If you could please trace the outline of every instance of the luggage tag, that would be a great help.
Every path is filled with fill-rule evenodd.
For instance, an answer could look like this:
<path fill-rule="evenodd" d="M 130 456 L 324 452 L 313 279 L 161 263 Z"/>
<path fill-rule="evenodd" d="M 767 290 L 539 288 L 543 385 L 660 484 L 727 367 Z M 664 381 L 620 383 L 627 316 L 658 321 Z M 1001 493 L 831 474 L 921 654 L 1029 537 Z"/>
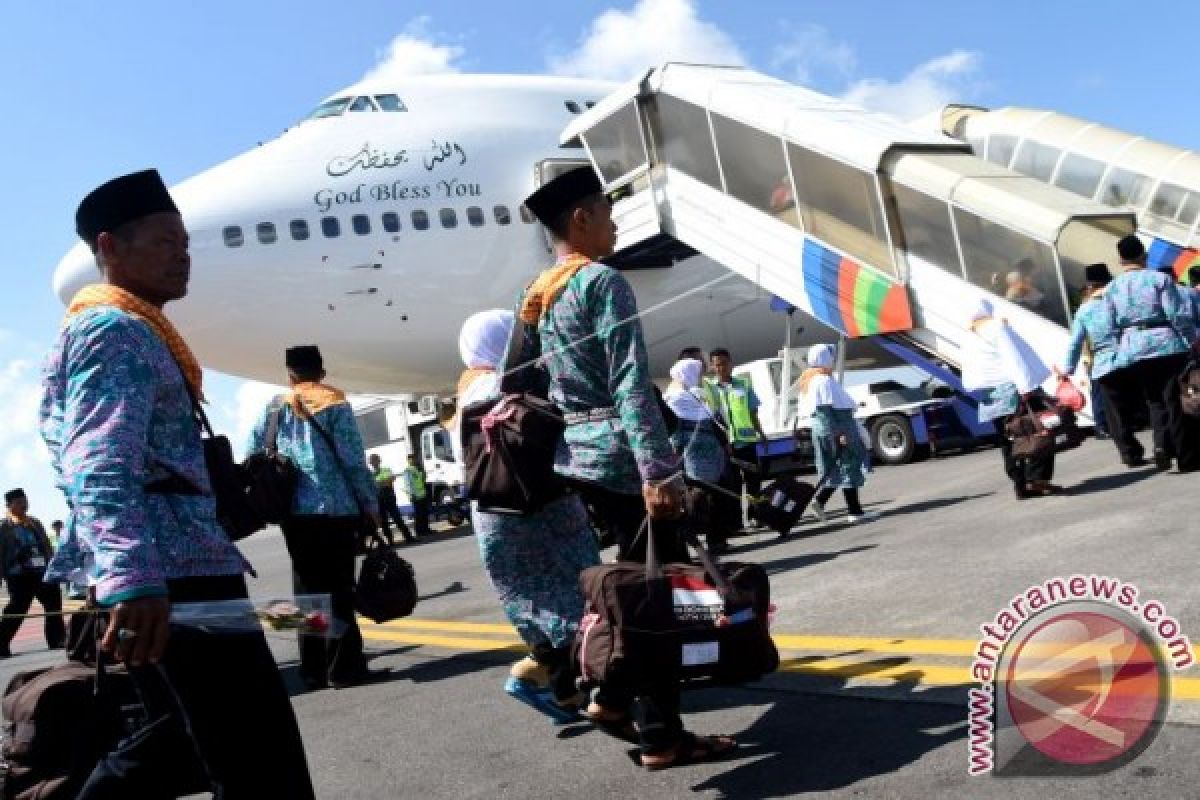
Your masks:
<path fill-rule="evenodd" d="M 37 555 L 39 556 L 31 556 L 28 561 L 29 568 L 36 569 L 44 568 L 46 565 L 46 561 L 43 556 Z"/>
<path fill-rule="evenodd" d="M 719 661 L 719 643 L 715 641 L 710 642 L 688 643 L 682 645 L 682 666 L 697 666 L 716 663 Z"/>

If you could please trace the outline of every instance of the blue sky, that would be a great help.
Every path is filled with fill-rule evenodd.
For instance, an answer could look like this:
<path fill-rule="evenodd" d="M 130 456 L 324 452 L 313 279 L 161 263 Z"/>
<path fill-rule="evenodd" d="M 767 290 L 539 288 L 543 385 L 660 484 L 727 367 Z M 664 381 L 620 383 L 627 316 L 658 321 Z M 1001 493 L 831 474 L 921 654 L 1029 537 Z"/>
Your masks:
<path fill-rule="evenodd" d="M 207 0 L 201 3 L 63 1 L 7 3 L 0 15 L 0 61 L 6 116 L 0 135 L 6 181 L 0 193 L 0 271 L 7 283 L 0 307 L 0 486 L 25 485 L 37 512 L 47 519 L 63 513 L 36 431 L 38 365 L 56 331 L 63 309 L 48 287 L 52 266 L 74 242 L 73 211 L 82 194 L 113 175 L 153 165 L 173 184 L 277 134 L 326 96 L 371 71 L 562 72 L 620 79 L 662 60 L 733 61 L 903 116 L 916 116 L 950 100 L 1052 108 L 1186 147 L 1200 148 L 1191 102 L 1196 81 L 1185 36 L 1200 24 L 1200 5 L 1176 2 L 1049 3 L 1014 0 L 1006 4 L 859 2 L 624 0 L 617 2 L 424 3 L 345 0 L 337 4 L 307 0 Z M 222 376 L 209 376 L 216 425 L 232 433 L 242 428 L 264 389 Z"/>

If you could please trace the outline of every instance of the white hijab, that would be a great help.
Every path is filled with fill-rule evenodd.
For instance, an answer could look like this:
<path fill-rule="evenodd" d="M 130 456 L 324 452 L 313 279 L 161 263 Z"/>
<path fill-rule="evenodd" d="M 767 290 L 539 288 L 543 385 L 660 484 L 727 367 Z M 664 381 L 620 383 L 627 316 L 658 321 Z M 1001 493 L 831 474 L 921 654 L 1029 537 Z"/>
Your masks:
<path fill-rule="evenodd" d="M 830 406 L 835 409 L 854 410 L 857 404 L 836 379 L 829 375 L 817 375 L 812 377 L 808 384 L 808 389 L 803 398 L 803 412 L 812 415 L 818 406 Z M 809 368 L 832 369 L 835 362 L 836 350 L 831 344 L 818 344 L 810 347 L 806 358 Z"/>
<path fill-rule="evenodd" d="M 681 419 L 694 422 L 709 419 L 713 415 L 699 395 L 700 382 L 704 372 L 704 363 L 696 359 L 684 359 L 675 363 L 670 370 L 670 374 L 675 382 L 664 395 L 664 399 L 670 409 Z"/>
<path fill-rule="evenodd" d="M 993 303 L 981 297 L 971 309 L 967 321 L 968 334 L 962 349 L 962 383 L 967 390 L 992 388 L 1012 382 L 1022 394 L 1033 391 L 1049 378 L 1050 370 L 1029 344 L 1003 319 L 995 317 Z"/>
<path fill-rule="evenodd" d="M 494 309 L 475 313 L 465 321 L 460 332 L 459 341 L 459 353 L 466 368 L 497 368 L 504 357 L 514 321 L 514 314 L 511 310 Z"/>

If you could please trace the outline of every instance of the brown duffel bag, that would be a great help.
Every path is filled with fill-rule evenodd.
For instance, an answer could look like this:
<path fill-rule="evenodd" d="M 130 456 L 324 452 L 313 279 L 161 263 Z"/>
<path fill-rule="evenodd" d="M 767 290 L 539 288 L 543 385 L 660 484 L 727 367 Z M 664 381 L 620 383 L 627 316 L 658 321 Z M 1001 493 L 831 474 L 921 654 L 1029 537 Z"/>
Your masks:
<path fill-rule="evenodd" d="M 1009 419 L 1005 426 L 1006 433 L 1012 444 L 1012 457 L 1015 459 L 1040 457 L 1056 452 L 1056 437 L 1053 431 L 1046 428 L 1039 415 L 1034 412 L 1026 400 L 1022 399 L 1015 414 Z"/>
<path fill-rule="evenodd" d="M 676 563 L 660 565 L 655 552 L 652 526 L 647 524 L 644 530 L 649 539 L 645 565 L 627 562 L 588 567 L 579 579 L 586 601 L 585 616 L 573 650 L 580 676 L 588 683 L 610 683 L 635 690 L 671 680 L 734 684 L 750 682 L 777 669 L 780 658 L 768 630 L 770 591 L 767 573 L 760 565 L 730 562 L 718 567 L 693 535 L 688 538 L 703 565 Z"/>
<path fill-rule="evenodd" d="M 1200 416 L 1200 364 L 1193 360 L 1188 365 L 1180 377 L 1180 401 L 1183 412 L 1190 416 Z"/>

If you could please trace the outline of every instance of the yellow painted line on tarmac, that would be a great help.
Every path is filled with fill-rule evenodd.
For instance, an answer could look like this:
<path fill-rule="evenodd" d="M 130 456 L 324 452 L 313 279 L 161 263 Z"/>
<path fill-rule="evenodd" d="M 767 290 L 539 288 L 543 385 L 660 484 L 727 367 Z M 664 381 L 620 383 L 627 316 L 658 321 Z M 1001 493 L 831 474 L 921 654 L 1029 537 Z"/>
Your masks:
<path fill-rule="evenodd" d="M 975 653 L 977 643 L 967 640 L 821 636 L 777 634 L 773 637 L 782 651 L 815 651 L 854 652 L 868 660 L 817 655 L 788 658 L 781 661 L 780 672 L 848 679 L 910 681 L 917 685 L 950 687 L 975 684 L 969 664 L 890 663 L 887 659 L 871 661 L 868 657 L 876 655 L 924 655 L 970 657 Z M 499 623 L 475 623 L 446 620 L 405 619 L 379 625 L 362 620 L 362 636 L 368 640 L 437 647 L 470 652 L 502 652 L 523 653 L 526 649 L 510 625 Z M 1200 678 L 1174 676 L 1172 680 L 1172 698 L 1176 700 L 1200 701 Z"/>

